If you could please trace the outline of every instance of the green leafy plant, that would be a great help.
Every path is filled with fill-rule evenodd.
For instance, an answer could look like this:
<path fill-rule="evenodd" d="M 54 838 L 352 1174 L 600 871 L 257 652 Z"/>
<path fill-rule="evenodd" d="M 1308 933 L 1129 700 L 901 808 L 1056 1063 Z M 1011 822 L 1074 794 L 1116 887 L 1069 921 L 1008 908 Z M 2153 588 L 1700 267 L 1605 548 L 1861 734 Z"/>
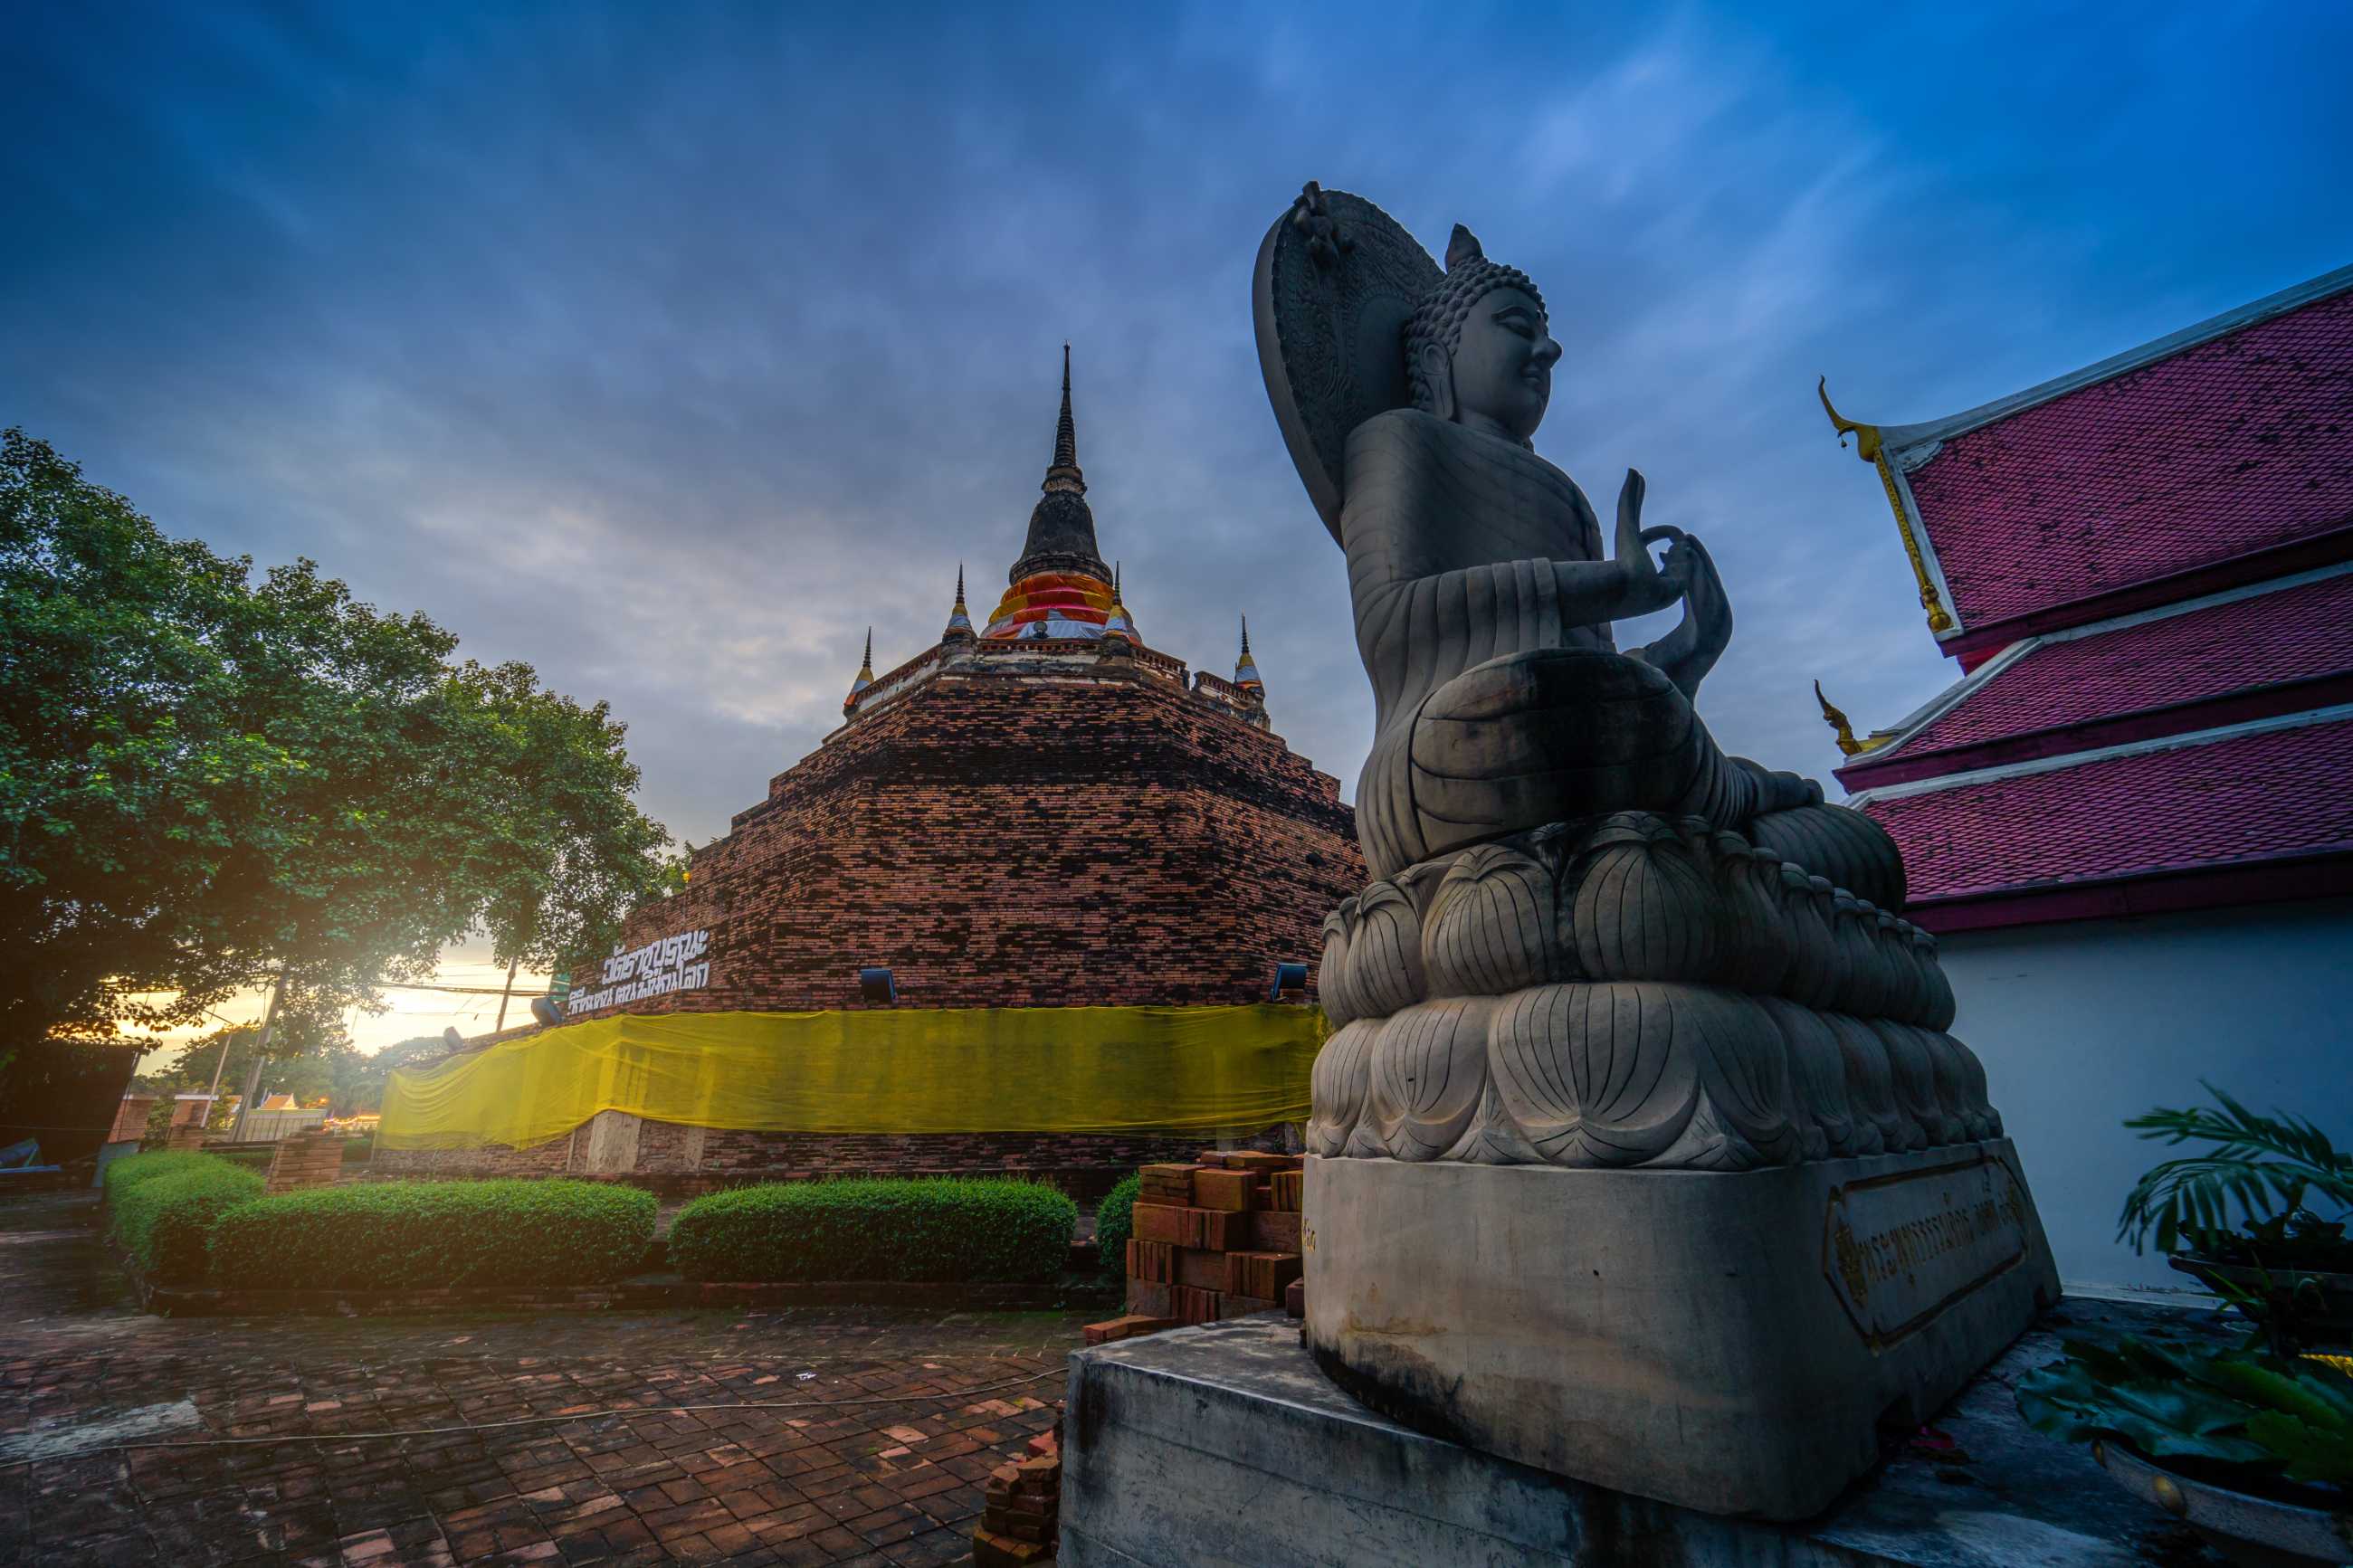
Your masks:
<path fill-rule="evenodd" d="M 174 1285 L 198 1284 L 207 1279 L 209 1238 L 227 1214 L 262 1198 L 264 1177 L 218 1157 L 185 1151 L 132 1154 L 116 1161 L 106 1171 L 105 1187 L 112 1239 L 128 1250 L 152 1282 Z"/>
<path fill-rule="evenodd" d="M 1130 1174 L 1114 1185 L 1097 1209 L 1095 1236 L 1102 1271 L 1107 1280 L 1117 1282 L 1125 1279 L 1125 1247 L 1133 1233 L 1133 1210 L 1140 1191 L 1140 1174 Z"/>
<path fill-rule="evenodd" d="M 2202 1152 L 2164 1161 L 2146 1173 L 2128 1194 L 2120 1215 L 2117 1236 L 2140 1253 L 2153 1230 L 2158 1249 L 2167 1253 L 2234 1233 L 2233 1207 L 2243 1219 L 2261 1224 L 2302 1209 L 2309 1194 L 2353 1211 L 2353 1156 L 2338 1152 L 2315 1123 L 2291 1113 L 2259 1116 L 2211 1085 L 2202 1085 L 2216 1104 L 2179 1110 L 2158 1109 L 2124 1123 L 2145 1138 L 2175 1146 L 2192 1142 L 2209 1146 Z"/>
<path fill-rule="evenodd" d="M 1040 1282 L 1052 1280 L 1064 1269 L 1078 1213 L 1070 1196 L 1043 1184 L 1005 1178 L 928 1179 L 857 1179 L 753 1186 L 711 1194 L 686 1205 L 673 1219 L 668 1254 L 679 1270 L 692 1279 L 742 1281 L 915 1281 Z"/>
<path fill-rule="evenodd" d="M 457 1286 L 562 1286 L 603 1283 L 622 1278 L 643 1265 L 653 1237 L 659 1205 L 651 1193 L 617 1185 L 569 1180 L 514 1180 L 371 1183 L 303 1190 L 265 1198 L 223 1215 L 211 1242 L 216 1283 L 375 1289 Z"/>
<path fill-rule="evenodd" d="M 2076 1441 L 2117 1441 L 2168 1469 L 2239 1489 L 2321 1507 L 2340 1507 L 2353 1481 L 2353 1378 L 2326 1363 L 2242 1349 L 2220 1350 L 2163 1344 L 2127 1336 L 2111 1344 L 2065 1341 L 2066 1358 L 2027 1374 L 2016 1395 L 2021 1416 L 2039 1432 Z"/>
<path fill-rule="evenodd" d="M 205 1169 L 220 1163 L 217 1157 L 192 1151 L 158 1150 L 122 1156 L 107 1164 L 103 1178 L 103 1194 L 110 1208 L 119 1204 L 123 1194 L 146 1182 L 191 1170 Z"/>

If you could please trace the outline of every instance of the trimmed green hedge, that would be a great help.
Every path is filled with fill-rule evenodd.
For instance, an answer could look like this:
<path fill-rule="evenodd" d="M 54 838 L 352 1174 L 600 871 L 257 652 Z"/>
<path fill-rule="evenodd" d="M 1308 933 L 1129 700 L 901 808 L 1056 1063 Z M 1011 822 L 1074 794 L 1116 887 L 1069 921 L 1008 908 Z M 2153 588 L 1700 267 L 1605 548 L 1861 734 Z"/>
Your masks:
<path fill-rule="evenodd" d="M 1048 1282 L 1064 1270 L 1078 1213 L 1071 1197 L 1049 1185 L 1013 1179 L 872 1178 L 758 1185 L 713 1194 L 687 1204 L 673 1219 L 667 1245 L 671 1264 L 691 1279 L 716 1281 L 892 1281 Z"/>
<path fill-rule="evenodd" d="M 1130 1174 L 1113 1186 L 1097 1209 L 1095 1235 L 1101 1268 L 1106 1279 L 1115 1281 L 1124 1280 L 1125 1274 L 1124 1248 L 1133 1233 L 1133 1209 L 1140 1192 L 1140 1174 Z"/>
<path fill-rule="evenodd" d="M 146 1182 L 191 1170 L 211 1169 L 224 1163 L 218 1157 L 191 1151 L 158 1151 L 121 1156 L 108 1164 L 103 1174 L 105 1200 L 111 1205 L 119 1202 L 122 1193 Z"/>
<path fill-rule="evenodd" d="M 453 1286 L 556 1286 L 606 1283 L 623 1278 L 642 1267 L 653 1237 L 658 1205 L 651 1193 L 619 1185 L 557 1180 L 510 1180 L 372 1183 L 306 1189 L 261 1199 L 225 1215 L 213 1238 L 213 1274 L 216 1283 L 379 1289 Z"/>
<path fill-rule="evenodd" d="M 209 1239 L 227 1212 L 261 1198 L 265 1179 L 225 1160 L 197 1152 L 167 1151 L 125 1156 L 108 1166 L 105 1180 L 112 1237 L 132 1254 L 152 1282 L 176 1285 L 200 1283 L 206 1278 Z"/>

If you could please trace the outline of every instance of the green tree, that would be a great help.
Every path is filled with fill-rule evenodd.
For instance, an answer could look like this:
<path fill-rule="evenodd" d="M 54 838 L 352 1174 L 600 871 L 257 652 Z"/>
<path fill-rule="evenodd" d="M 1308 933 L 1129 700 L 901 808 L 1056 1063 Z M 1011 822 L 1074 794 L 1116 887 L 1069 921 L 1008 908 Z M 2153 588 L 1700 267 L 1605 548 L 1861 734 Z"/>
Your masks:
<path fill-rule="evenodd" d="M 262 1050 L 259 1024 L 229 1025 L 182 1044 L 167 1064 L 141 1073 L 139 1081 L 148 1089 L 171 1093 L 220 1091 L 224 1096 L 237 1094 L 259 1065 L 257 1099 L 285 1092 L 303 1105 L 326 1098 L 334 1115 L 374 1107 L 357 1104 L 367 1093 L 372 1070 L 379 1082 L 381 1074 L 351 1043 L 341 1009 L 290 984 L 282 994 L 267 1048 Z M 211 1124 L 226 1128 L 230 1121 L 218 1103 Z"/>
<path fill-rule="evenodd" d="M 601 702 L 588 708 L 540 687 L 530 666 L 512 662 L 489 668 L 469 661 L 454 681 L 479 718 L 482 794 L 475 840 L 481 879 L 488 887 L 481 921 L 508 973 L 496 1026 L 503 1027 L 515 973 L 522 965 L 542 970 L 608 945 L 626 913 L 661 888 L 669 835 L 638 810 L 630 798 L 640 774 L 623 749 L 625 729 Z"/>
<path fill-rule="evenodd" d="M 0 1038 L 111 1037 L 126 1025 L 186 1025 L 236 994 L 267 986 L 272 1007 L 247 1079 L 267 1059 L 329 1047 L 328 1023 L 353 1006 L 380 1009 L 382 984 L 419 979 L 510 890 L 520 846 L 560 846 L 551 880 L 576 859 L 586 880 L 628 881 L 631 855 L 646 859 L 664 837 L 625 797 L 637 780 L 602 706 L 586 710 L 538 688 L 527 667 L 453 665 L 454 637 L 422 616 L 380 614 L 305 560 L 254 576 L 250 562 L 166 537 L 121 497 L 90 483 L 47 445 L 11 429 L 0 452 Z M 509 775 L 526 753 L 544 785 L 522 790 Z"/>

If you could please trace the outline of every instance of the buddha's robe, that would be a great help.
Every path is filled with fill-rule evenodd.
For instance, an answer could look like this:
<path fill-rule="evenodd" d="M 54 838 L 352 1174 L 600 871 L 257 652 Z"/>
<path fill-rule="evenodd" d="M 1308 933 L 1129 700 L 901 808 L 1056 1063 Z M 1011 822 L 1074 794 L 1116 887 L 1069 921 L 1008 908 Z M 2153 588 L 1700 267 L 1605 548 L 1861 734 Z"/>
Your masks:
<path fill-rule="evenodd" d="M 1446 851 L 1546 824 L 1632 809 L 1700 817 L 1738 830 L 1766 813 L 1819 805 L 1819 786 L 1722 753 L 1682 691 L 1658 668 L 1616 651 L 1606 616 L 1579 602 L 1572 563 L 1604 560 L 1602 537 L 1563 472 L 1523 447 L 1418 412 L 1401 409 L 1366 421 L 1347 442 L 1342 521 L 1359 649 L 1376 694 L 1376 737 L 1356 795 L 1359 837 L 1376 879 Z M 1901 897 L 1900 862 L 1873 824 L 1840 810 L 1861 826 L 1812 824 L 1805 837 L 1833 867 L 1808 866 L 1869 898 Z M 1827 846 L 1836 838 L 1857 838 L 1853 856 Z"/>

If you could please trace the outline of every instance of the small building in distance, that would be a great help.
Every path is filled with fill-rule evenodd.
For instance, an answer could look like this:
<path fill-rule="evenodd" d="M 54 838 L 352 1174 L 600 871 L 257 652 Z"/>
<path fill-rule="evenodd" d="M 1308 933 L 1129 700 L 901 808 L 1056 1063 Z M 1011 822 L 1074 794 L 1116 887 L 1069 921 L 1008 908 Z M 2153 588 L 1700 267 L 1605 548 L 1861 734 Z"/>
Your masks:
<path fill-rule="evenodd" d="M 1274 731 L 1244 626 L 1234 679 L 1198 671 L 1148 645 L 1100 547 L 1077 447 L 1066 352 L 1052 456 L 1003 595 L 984 617 L 967 608 L 961 570 L 934 642 L 877 674 L 871 633 L 839 727 L 692 858 L 686 889 L 633 915 L 615 953 L 574 963 L 566 1007 L 572 1023 L 393 1075 L 375 1162 L 378 1171 L 563 1172 L 726 1180 L 758 1174 L 1035 1171 L 1093 1190 L 1148 1160 L 1183 1156 L 1214 1142 L 1279 1145 L 1303 1108 L 1320 1020 L 1303 987 L 1269 1000 L 1277 964 L 1314 964 L 1324 915 L 1364 884 L 1363 863 L 1336 781 L 1290 751 Z M 619 1036 L 629 1064 L 615 1069 L 579 1043 Z"/>
<path fill-rule="evenodd" d="M 2116 1210 L 2136 1177 L 2166 1154 L 2119 1124 L 2152 1108 L 2201 1101 L 2204 1079 L 2262 1111 L 2280 1107 L 2317 1119 L 2341 1140 L 2353 1131 L 2343 1016 L 2353 973 L 2353 268 L 2348 268 L 1980 408 L 1921 425 L 1877 426 L 1831 416 L 1873 466 L 1901 531 L 1931 632 L 1963 671 L 1955 684 L 1910 716 L 1858 740 L 1824 701 L 1848 760 L 1836 775 L 1904 849 L 1911 889 L 1905 917 L 1937 935 L 1962 1008 L 1956 1029 L 1982 1054 L 2038 1195 L 2063 1274 L 2077 1282 L 2186 1283 L 2115 1240 Z"/>

